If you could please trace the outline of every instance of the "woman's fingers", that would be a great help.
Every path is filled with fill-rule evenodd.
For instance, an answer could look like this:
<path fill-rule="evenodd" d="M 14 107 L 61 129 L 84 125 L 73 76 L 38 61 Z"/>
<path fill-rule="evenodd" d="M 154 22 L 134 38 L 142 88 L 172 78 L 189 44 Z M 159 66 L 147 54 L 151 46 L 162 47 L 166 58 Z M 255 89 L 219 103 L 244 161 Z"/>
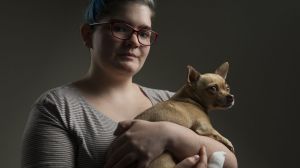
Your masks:
<path fill-rule="evenodd" d="M 196 155 L 189 157 L 183 160 L 174 167 L 177 168 L 193 168 L 193 166 L 195 166 L 198 161 L 199 161 L 200 157 L 199 155 Z"/>
<path fill-rule="evenodd" d="M 136 168 L 147 168 L 149 165 L 149 161 L 145 160 L 142 161 L 141 161 L 137 164 Z"/>
<path fill-rule="evenodd" d="M 114 153 L 115 152 L 122 146 L 127 143 L 128 143 L 128 139 L 127 134 L 130 134 L 126 132 L 127 133 L 125 133 L 118 137 L 114 140 L 110 147 L 110 151 L 111 149 Z M 112 154 L 111 152 L 109 155 Z"/>
<path fill-rule="evenodd" d="M 138 158 L 135 153 L 130 153 L 128 154 L 120 160 L 112 167 L 106 167 L 109 168 L 125 168 L 129 167 L 128 168 L 132 167 L 132 164 L 134 164 Z"/>
<path fill-rule="evenodd" d="M 195 155 L 187 158 L 183 160 L 174 167 L 177 168 L 207 168 L 207 157 L 206 148 L 203 146 L 200 148 L 199 155 Z"/>
<path fill-rule="evenodd" d="M 120 162 L 125 158 L 130 159 L 126 162 L 131 163 L 135 154 L 132 153 L 128 146 L 128 143 L 124 143 L 126 144 L 122 144 L 120 147 L 113 150 L 112 153 L 109 154 L 107 158 L 107 161 L 104 167 L 107 168 L 111 168 L 115 166 L 113 165 L 117 165 Z"/>
<path fill-rule="evenodd" d="M 207 168 L 207 160 L 208 160 L 205 146 L 202 146 L 200 149 L 199 156 L 199 160 L 195 168 Z"/>

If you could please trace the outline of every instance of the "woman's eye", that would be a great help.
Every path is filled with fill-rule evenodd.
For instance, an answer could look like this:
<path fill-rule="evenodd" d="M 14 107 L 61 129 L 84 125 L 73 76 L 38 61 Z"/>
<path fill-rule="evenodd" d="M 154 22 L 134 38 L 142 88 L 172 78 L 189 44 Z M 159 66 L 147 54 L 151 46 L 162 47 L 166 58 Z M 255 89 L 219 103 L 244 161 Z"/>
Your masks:
<path fill-rule="evenodd" d="M 124 26 L 120 26 L 116 25 L 113 27 L 113 31 L 116 32 L 127 32 L 130 30 L 126 27 Z"/>
<path fill-rule="evenodd" d="M 149 31 L 141 31 L 140 33 L 139 31 L 139 36 L 143 38 L 149 38 L 151 36 L 151 32 Z"/>

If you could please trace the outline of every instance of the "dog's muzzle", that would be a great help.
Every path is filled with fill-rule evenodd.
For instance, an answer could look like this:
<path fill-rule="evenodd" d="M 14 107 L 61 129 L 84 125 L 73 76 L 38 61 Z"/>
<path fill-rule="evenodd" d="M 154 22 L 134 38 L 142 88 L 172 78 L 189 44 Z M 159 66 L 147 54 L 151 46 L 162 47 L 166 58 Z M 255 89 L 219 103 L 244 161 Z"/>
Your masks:
<path fill-rule="evenodd" d="M 234 96 L 230 94 L 231 95 L 227 95 L 226 98 L 226 107 L 229 108 L 233 106 L 234 104 Z"/>

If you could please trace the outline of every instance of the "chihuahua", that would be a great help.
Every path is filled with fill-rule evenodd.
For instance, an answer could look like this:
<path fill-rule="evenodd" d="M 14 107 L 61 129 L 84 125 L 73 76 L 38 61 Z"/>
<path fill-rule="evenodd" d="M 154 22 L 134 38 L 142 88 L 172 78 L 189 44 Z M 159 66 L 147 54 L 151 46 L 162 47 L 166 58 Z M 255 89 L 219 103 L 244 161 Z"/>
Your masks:
<path fill-rule="evenodd" d="M 222 143 L 226 146 L 234 153 L 234 148 L 231 142 L 214 129 L 210 121 L 208 114 L 209 111 L 217 109 L 228 109 L 234 105 L 234 96 L 230 92 L 229 86 L 225 81 L 229 67 L 229 63 L 225 62 L 220 67 L 215 70 L 215 73 L 211 73 L 201 74 L 195 70 L 192 66 L 188 65 L 188 75 L 186 84 L 180 89 L 169 100 L 159 103 L 145 111 L 136 117 L 136 119 L 141 119 L 151 121 L 167 121 L 175 123 L 191 129 L 198 134 L 210 137 Z M 151 163 L 149 167 L 152 168 L 172 168 L 175 166 L 175 162 L 170 154 L 164 153 L 153 161 Z"/>

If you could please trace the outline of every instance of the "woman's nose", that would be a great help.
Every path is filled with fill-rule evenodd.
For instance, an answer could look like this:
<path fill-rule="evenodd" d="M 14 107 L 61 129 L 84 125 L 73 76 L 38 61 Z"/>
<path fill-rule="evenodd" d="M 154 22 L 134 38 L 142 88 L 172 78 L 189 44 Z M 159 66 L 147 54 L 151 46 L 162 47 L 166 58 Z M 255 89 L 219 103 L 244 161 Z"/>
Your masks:
<path fill-rule="evenodd" d="M 137 32 L 133 32 L 135 33 L 132 33 L 131 37 L 127 40 L 126 39 L 126 44 L 129 46 L 133 48 L 136 48 L 140 46 L 141 44 L 139 42 Z"/>

